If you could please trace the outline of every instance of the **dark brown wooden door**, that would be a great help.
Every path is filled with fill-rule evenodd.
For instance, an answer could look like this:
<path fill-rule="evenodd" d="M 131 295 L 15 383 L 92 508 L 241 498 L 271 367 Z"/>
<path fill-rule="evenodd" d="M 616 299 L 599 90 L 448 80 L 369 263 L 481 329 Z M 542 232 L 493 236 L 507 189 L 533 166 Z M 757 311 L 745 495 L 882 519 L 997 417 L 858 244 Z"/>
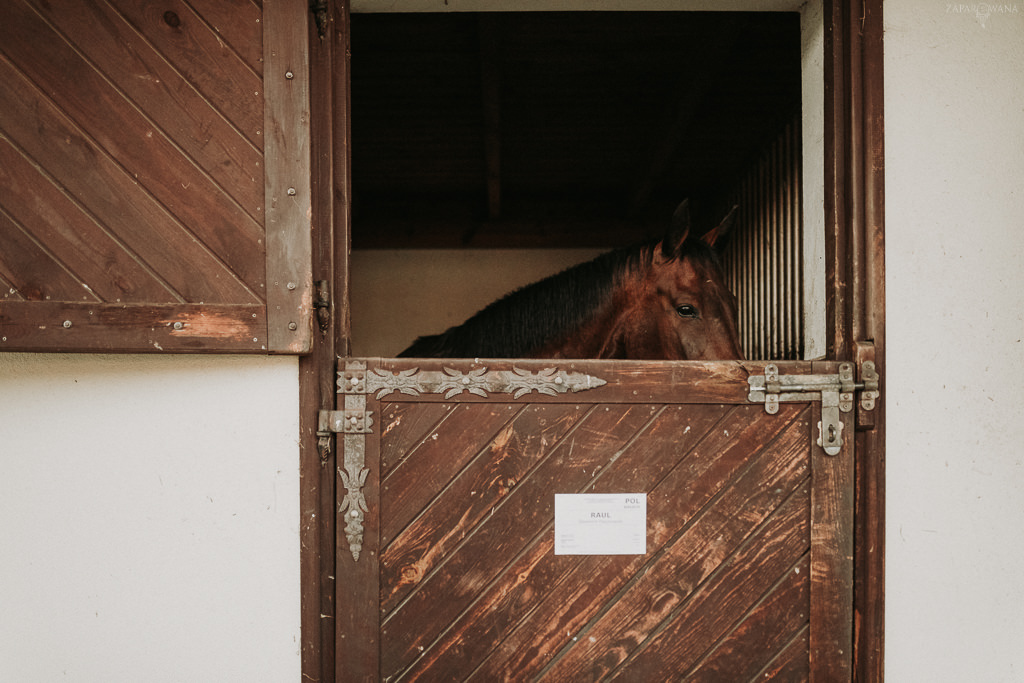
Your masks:
<path fill-rule="evenodd" d="M 815 445 L 821 410 L 819 401 L 783 403 L 776 415 L 749 401 L 748 375 L 764 373 L 764 363 L 700 363 L 351 360 L 339 374 L 338 419 L 345 432 L 338 464 L 338 680 L 660 681 L 849 680 L 852 642 L 852 448 L 848 439 L 836 457 Z M 556 493 L 646 493 L 646 553 L 633 555 L 556 555 L 553 549 Z M 837 363 L 779 362 L 782 373 L 836 373 Z"/>
<path fill-rule="evenodd" d="M 303 353 L 311 347 L 312 319 L 307 1 L 302 0 L 169 2 L 50 0 L 9 0 L 0 11 L 0 350 Z"/>

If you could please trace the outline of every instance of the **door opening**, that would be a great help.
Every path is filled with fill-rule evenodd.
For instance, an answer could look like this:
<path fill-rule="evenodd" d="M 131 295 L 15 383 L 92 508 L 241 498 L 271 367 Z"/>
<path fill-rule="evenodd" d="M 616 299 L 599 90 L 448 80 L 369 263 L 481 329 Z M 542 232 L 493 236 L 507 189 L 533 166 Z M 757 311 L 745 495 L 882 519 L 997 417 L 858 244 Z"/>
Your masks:
<path fill-rule="evenodd" d="M 358 13 L 352 15 L 352 284 L 353 354 L 394 356 L 417 336 L 443 331 L 511 290 L 605 251 L 660 235 L 678 201 L 689 197 L 697 226 L 713 227 L 735 203 L 741 206 L 741 221 L 726 257 L 735 292 L 741 299 L 746 357 L 787 359 L 819 357 L 825 305 L 807 301 L 822 292 L 823 260 L 804 247 L 823 244 L 823 237 L 805 237 L 802 231 L 824 231 L 820 195 L 809 212 L 801 186 L 809 156 L 821 167 L 820 137 L 807 149 L 805 128 L 820 129 L 820 107 L 802 93 L 814 64 L 813 21 L 795 12 L 458 12 L 450 13 Z"/>

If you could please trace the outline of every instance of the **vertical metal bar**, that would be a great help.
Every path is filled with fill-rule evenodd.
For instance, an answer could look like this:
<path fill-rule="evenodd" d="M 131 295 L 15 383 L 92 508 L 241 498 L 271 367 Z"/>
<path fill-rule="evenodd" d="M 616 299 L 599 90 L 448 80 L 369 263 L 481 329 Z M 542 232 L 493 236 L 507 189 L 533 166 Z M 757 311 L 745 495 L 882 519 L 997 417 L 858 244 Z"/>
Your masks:
<path fill-rule="evenodd" d="M 786 294 L 783 298 L 784 320 L 783 324 L 784 344 L 784 358 L 788 360 L 795 360 L 794 351 L 795 341 L 793 331 L 793 299 L 794 289 L 793 270 L 794 258 L 792 247 L 794 241 L 793 180 L 792 170 L 794 163 L 792 132 L 793 127 L 791 123 L 786 128 L 783 139 L 784 151 L 784 161 L 783 172 L 784 176 L 783 195 L 782 199 L 785 213 L 784 226 L 784 246 L 783 250 L 784 266 L 784 286 Z"/>
<path fill-rule="evenodd" d="M 771 166 L 770 181 L 768 185 L 769 197 L 769 208 L 771 212 L 771 236 L 768 247 L 768 253 L 771 258 L 772 278 L 771 294 L 769 301 L 771 308 L 771 358 L 780 358 L 782 350 L 780 330 L 782 321 L 779 316 L 781 307 L 780 302 L 782 291 L 782 265 L 780 257 L 781 251 L 779 243 L 779 235 L 781 231 L 781 204 L 779 200 L 780 170 L 778 141 L 774 140 L 769 155 Z"/>
<path fill-rule="evenodd" d="M 792 200 L 794 209 L 793 213 L 794 229 L 793 249 L 794 267 L 794 340 L 795 344 L 794 355 L 794 360 L 802 359 L 806 346 L 804 338 L 804 316 L 803 273 L 804 259 L 802 255 L 803 235 L 803 218 L 802 135 L 801 126 L 795 125 L 793 133 L 793 142 L 794 156 L 792 164 L 793 182 Z"/>

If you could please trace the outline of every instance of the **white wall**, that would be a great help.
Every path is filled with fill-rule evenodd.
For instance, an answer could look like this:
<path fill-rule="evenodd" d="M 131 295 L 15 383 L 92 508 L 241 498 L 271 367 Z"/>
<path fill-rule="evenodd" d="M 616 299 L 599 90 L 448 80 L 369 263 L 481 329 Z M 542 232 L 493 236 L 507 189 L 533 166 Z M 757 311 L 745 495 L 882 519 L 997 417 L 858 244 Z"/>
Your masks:
<path fill-rule="evenodd" d="M 1024 679 L 1024 414 L 1024 116 L 1024 5 L 949 4 L 932 0 L 899 0 L 885 3 L 885 82 L 888 381 L 887 385 L 887 680 L 895 682 L 1020 681 Z M 979 18 L 977 8 L 990 8 L 991 15 Z"/>
<path fill-rule="evenodd" d="M 299 681 L 299 556 L 297 363 L 294 358 L 0 354 L 0 681 L 15 683 L 42 681 Z"/>

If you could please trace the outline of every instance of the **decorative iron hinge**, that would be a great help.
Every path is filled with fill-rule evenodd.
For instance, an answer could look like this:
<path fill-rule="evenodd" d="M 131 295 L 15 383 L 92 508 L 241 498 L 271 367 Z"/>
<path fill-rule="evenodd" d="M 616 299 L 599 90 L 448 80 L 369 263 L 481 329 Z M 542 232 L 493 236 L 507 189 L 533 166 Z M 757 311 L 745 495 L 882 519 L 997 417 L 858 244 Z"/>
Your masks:
<path fill-rule="evenodd" d="M 328 459 L 331 452 L 331 436 L 335 434 L 365 434 L 372 433 L 373 421 L 372 412 L 364 409 L 348 409 L 339 411 L 321 410 L 318 417 L 318 429 L 316 433 L 318 437 L 318 449 L 322 465 L 326 465 Z"/>
<path fill-rule="evenodd" d="M 356 410 L 349 410 L 332 411 L 324 410 L 319 412 L 319 426 L 318 435 L 322 433 L 333 434 L 363 434 L 372 433 L 373 422 L 372 411 Z"/>
<path fill-rule="evenodd" d="M 321 331 L 327 331 L 329 327 L 331 315 L 331 306 L 329 282 L 325 280 L 315 281 L 316 296 L 313 305 Z"/>
<path fill-rule="evenodd" d="M 372 433 L 373 423 L 372 412 L 366 410 L 367 397 L 364 391 L 355 391 L 344 394 L 344 409 L 340 411 L 325 411 L 327 415 L 321 415 L 321 421 L 331 429 L 338 427 L 337 433 L 343 434 L 343 445 L 337 468 L 339 478 L 345 493 L 338 504 L 338 514 L 343 516 L 346 537 L 354 561 L 358 561 L 362 549 L 365 517 L 368 508 L 363 489 L 370 470 L 366 465 L 366 434 Z M 355 374 L 364 375 L 366 371 L 366 361 L 348 360 L 343 371 L 338 373 L 339 377 L 345 374 L 351 375 Z"/>
<path fill-rule="evenodd" d="M 879 379 L 874 363 L 868 360 L 861 363 L 861 380 L 856 382 L 854 362 L 841 363 L 837 375 L 781 375 L 776 364 L 770 364 L 765 367 L 763 376 L 754 375 L 748 378 L 750 390 L 748 398 L 751 402 L 764 402 L 766 413 L 777 414 L 780 402 L 803 402 L 816 400 L 822 403 L 822 420 L 818 424 L 819 432 L 818 443 L 828 455 L 838 455 L 841 449 L 843 424 L 839 413 L 847 413 L 853 410 L 856 392 L 860 391 L 860 407 L 864 410 L 872 410 L 879 395 Z"/>
<path fill-rule="evenodd" d="M 423 370 L 411 368 L 394 372 L 378 369 L 366 371 L 365 367 L 355 367 L 350 363 L 338 377 L 339 394 L 375 394 L 378 399 L 395 392 L 413 396 L 424 394 L 441 394 L 450 399 L 465 392 L 486 398 L 491 393 L 507 393 L 518 399 L 533 392 L 551 396 L 566 393 L 575 393 L 604 386 L 606 380 L 582 373 L 561 371 L 556 368 L 546 368 L 535 372 L 514 368 L 510 370 L 489 370 L 485 368 L 463 371 L 450 368 L 439 370 Z"/>

